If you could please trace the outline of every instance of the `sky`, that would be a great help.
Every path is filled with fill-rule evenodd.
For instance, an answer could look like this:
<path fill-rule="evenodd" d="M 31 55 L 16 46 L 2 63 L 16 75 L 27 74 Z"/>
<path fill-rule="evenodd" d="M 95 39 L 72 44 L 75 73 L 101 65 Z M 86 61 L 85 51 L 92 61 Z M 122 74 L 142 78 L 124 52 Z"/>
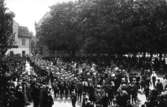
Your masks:
<path fill-rule="evenodd" d="M 35 34 L 35 28 L 34 23 L 39 21 L 43 16 L 45 13 L 49 11 L 49 7 L 57 3 L 67 2 L 70 1 L 75 1 L 73 0 L 7 0 L 5 1 L 6 7 L 7 7 L 12 11 L 15 13 L 15 17 L 14 20 L 22 26 L 27 26 L 29 30 Z"/>

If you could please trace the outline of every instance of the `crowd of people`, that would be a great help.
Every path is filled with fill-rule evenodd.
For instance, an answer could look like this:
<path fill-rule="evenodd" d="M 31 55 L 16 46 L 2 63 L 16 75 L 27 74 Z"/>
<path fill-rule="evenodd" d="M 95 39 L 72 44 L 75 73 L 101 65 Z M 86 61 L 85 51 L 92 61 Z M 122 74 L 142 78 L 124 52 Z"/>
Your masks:
<path fill-rule="evenodd" d="M 121 68 L 113 62 L 110 66 L 101 66 L 94 63 L 89 63 L 83 62 L 81 63 L 76 61 L 66 62 L 57 58 L 50 60 L 43 59 L 38 56 L 30 57 L 30 60 L 33 66 L 37 66 L 42 69 L 37 73 L 45 72 L 45 74 L 48 74 L 46 78 L 47 82 L 51 81 L 51 86 L 54 91 L 54 97 L 56 98 L 58 97 L 63 98 L 63 97 L 67 98 L 71 95 L 72 103 L 73 107 L 75 107 L 76 100 L 77 101 L 81 102 L 82 107 L 92 107 L 95 105 L 101 107 L 108 107 L 109 105 L 113 106 L 124 107 L 133 107 L 134 105 L 138 105 L 138 93 L 145 94 L 147 101 L 141 106 L 152 107 L 150 106 L 161 107 L 166 106 L 167 97 L 166 94 L 167 89 L 166 86 L 166 79 L 165 75 L 160 81 L 157 76 L 155 71 L 147 70 L 143 72 L 137 71 L 138 72 L 132 71 L 128 71 L 125 69 Z"/>
<path fill-rule="evenodd" d="M 7 107 L 16 107 L 25 105 L 24 94 L 25 79 L 21 78 L 23 77 L 23 72 L 25 68 L 25 58 L 21 57 L 17 55 L 13 55 L 11 56 L 7 56 L 3 58 L 3 60 L 0 64 L 0 86 L 1 84 L 0 91 L 0 97 L 2 102 L 0 102 L 0 105 L 5 105 Z"/>
<path fill-rule="evenodd" d="M 23 107 L 30 104 L 30 102 L 33 102 L 34 107 L 52 107 L 54 103 L 54 100 L 60 98 L 60 100 L 67 99 L 67 100 L 71 99 L 72 106 L 76 107 L 76 102 L 79 102 L 82 107 L 110 107 L 108 106 L 117 107 L 132 107 L 136 106 L 149 107 L 167 107 L 167 76 L 163 75 L 160 79 L 157 71 L 147 70 L 142 71 L 133 69 L 128 71 L 126 68 L 119 65 L 113 59 L 109 66 L 100 65 L 92 61 L 65 61 L 58 58 L 48 59 L 44 59 L 38 55 L 24 58 L 19 58 L 20 60 L 19 62 L 15 61 L 13 63 L 14 69 L 14 73 L 9 83 L 10 91 L 9 96 L 11 97 L 9 102 L 8 100 L 8 107 Z M 141 104 L 138 98 L 138 94 L 146 95 L 146 101 Z M 30 63 L 30 68 L 27 72 L 26 67 L 25 67 L 26 63 Z"/>
<path fill-rule="evenodd" d="M 37 75 L 34 71 L 33 69 L 30 69 L 31 72 L 27 71 L 26 66 L 28 62 L 27 63 L 27 58 L 29 57 L 17 55 L 9 55 L 4 58 L 3 63 L 1 61 L 0 66 L 0 71 L 1 69 L 0 78 L 0 86 L 1 84 L 0 91 L 0 105 L 3 104 L 4 106 L 5 107 L 23 107 L 28 106 L 33 100 L 34 102 L 34 106 L 37 107 L 52 107 L 53 103 L 53 99 L 51 96 L 50 92 L 50 88 L 48 85 L 40 83 L 41 82 L 35 83 L 37 82 L 36 79 Z"/>

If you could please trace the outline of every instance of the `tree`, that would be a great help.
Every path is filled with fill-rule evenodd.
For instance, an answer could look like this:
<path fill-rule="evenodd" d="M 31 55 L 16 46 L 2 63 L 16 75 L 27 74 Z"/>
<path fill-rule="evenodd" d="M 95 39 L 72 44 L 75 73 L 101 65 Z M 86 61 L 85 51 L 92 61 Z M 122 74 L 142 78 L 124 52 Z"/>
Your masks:
<path fill-rule="evenodd" d="M 12 27 L 14 14 L 11 12 L 6 8 L 5 8 L 4 4 L 4 0 L 1 0 L 0 3 L 0 36 L 1 34 L 0 39 L 0 53 L 1 57 L 4 56 L 7 50 L 11 45 L 11 41 L 10 40 L 12 39 L 10 39 L 12 35 L 12 32 L 13 28 Z"/>
<path fill-rule="evenodd" d="M 48 46 L 49 49 L 53 51 L 58 50 L 65 50 L 73 54 L 74 54 L 76 50 L 77 50 L 79 46 L 78 44 L 79 40 L 78 35 L 79 35 L 77 29 L 78 29 L 76 25 L 77 23 L 75 22 L 78 22 L 76 17 L 74 16 L 77 16 L 74 8 L 74 4 L 72 2 L 68 2 L 70 3 L 66 3 L 57 5 L 51 7 L 51 13 L 50 11 L 51 17 L 46 19 L 41 25 L 40 28 L 41 29 L 39 33 L 36 35 L 40 35 L 40 42 L 43 43 Z"/>
<path fill-rule="evenodd" d="M 5 54 L 8 49 L 9 47 L 10 49 L 11 44 L 9 43 L 11 43 L 10 39 L 11 41 L 12 31 L 12 24 L 13 20 L 12 20 L 14 15 L 12 14 L 14 13 L 9 12 L 9 11 L 4 5 L 4 0 L 0 0 L 0 87 L 1 85 L 0 90 L 0 105 L 3 107 L 7 107 L 7 104 L 9 100 L 8 101 L 9 97 L 8 89 L 9 77 L 8 79 L 9 75 L 9 72 L 8 74 L 9 70 L 7 64 L 5 61 Z"/>
<path fill-rule="evenodd" d="M 140 52 L 153 54 L 156 53 L 166 53 L 167 45 L 165 41 L 167 40 L 166 34 L 167 34 L 166 30 L 167 24 L 167 4 L 166 0 L 135 0 L 137 1 L 131 0 L 81 0 L 78 2 L 73 2 L 56 5 L 52 7 L 50 13 L 52 17 L 45 19 L 40 28 L 38 35 L 40 35 L 40 41 L 49 47 L 50 50 L 66 50 L 70 53 L 71 49 L 74 53 L 82 50 L 86 53 L 94 53 L 98 54 L 102 53 L 115 54 L 119 54 L 121 55 L 130 53 L 135 55 Z"/>

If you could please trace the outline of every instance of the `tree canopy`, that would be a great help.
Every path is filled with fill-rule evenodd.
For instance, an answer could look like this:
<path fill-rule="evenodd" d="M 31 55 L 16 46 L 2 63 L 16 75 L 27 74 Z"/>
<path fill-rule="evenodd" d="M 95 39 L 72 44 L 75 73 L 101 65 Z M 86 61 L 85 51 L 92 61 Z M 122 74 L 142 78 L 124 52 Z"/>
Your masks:
<path fill-rule="evenodd" d="M 134 54 L 139 52 L 160 53 L 166 53 L 167 51 L 167 4 L 166 0 L 105 0 L 81 0 L 77 2 L 72 2 L 60 4 L 55 5 L 51 7 L 51 11 L 49 13 L 51 17 L 45 18 L 39 28 L 41 29 L 37 33 L 37 35 L 41 44 L 47 46 L 51 50 L 65 50 L 69 52 L 75 53 L 81 51 L 87 53 L 94 53 L 123 54 L 132 53 Z"/>
<path fill-rule="evenodd" d="M 13 30 L 12 32 L 13 28 L 12 26 L 13 24 L 13 20 L 14 14 L 7 9 L 4 5 L 4 0 L 1 0 L 0 3 L 0 54 L 1 58 L 4 54 L 5 56 L 5 54 L 8 49 L 9 48 L 10 48 L 12 41 L 12 36 Z"/>
<path fill-rule="evenodd" d="M 11 75 L 9 68 L 9 64 L 8 66 L 7 60 L 5 56 L 6 51 L 10 48 L 11 48 L 12 42 L 13 29 L 12 24 L 13 26 L 13 20 L 14 14 L 7 9 L 4 5 L 4 0 L 0 0 L 0 87 L 1 85 L 0 90 L 0 103 L 1 107 L 9 107 L 6 105 L 8 105 L 10 97 L 9 98 L 10 92 L 9 94 L 9 89 L 8 85 L 9 87 L 10 73 Z M 11 62 L 10 60 L 9 62 Z"/>

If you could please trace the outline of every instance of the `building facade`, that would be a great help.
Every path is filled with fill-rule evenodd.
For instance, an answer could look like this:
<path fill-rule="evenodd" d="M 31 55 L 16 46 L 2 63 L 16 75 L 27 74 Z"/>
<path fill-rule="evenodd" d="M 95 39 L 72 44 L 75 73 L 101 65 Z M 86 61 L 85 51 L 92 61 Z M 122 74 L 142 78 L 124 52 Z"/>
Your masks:
<path fill-rule="evenodd" d="M 31 32 L 29 32 L 28 28 L 23 26 L 19 26 L 19 25 L 18 23 L 14 21 L 13 24 L 13 29 L 14 39 L 13 44 L 15 47 L 8 50 L 6 54 L 11 54 L 9 53 L 24 55 L 31 55 L 31 39 L 33 35 Z"/>

